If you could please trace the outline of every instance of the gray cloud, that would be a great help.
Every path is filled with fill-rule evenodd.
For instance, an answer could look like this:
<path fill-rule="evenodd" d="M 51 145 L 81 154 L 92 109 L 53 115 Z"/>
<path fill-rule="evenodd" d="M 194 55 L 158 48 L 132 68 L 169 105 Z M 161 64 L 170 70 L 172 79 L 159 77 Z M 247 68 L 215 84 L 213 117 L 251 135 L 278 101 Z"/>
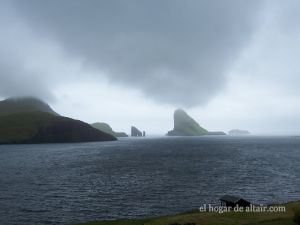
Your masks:
<path fill-rule="evenodd" d="M 14 1 L 14 7 L 18 14 L 29 26 L 32 31 L 42 38 L 51 38 L 69 54 L 81 58 L 87 67 L 90 66 L 106 73 L 112 82 L 139 89 L 148 96 L 158 101 L 167 103 L 185 105 L 193 105 L 205 103 L 209 99 L 223 87 L 226 80 L 226 73 L 251 36 L 260 7 L 259 2 L 234 0 L 226 1 L 178 1 L 174 0 L 156 1 L 133 0 L 127 1 L 100 1 L 92 0 L 88 1 L 72 0 L 61 1 L 57 0 L 47 1 L 33 0 L 21 1 Z"/>
<path fill-rule="evenodd" d="M 50 87 L 47 83 L 47 79 L 39 74 L 40 71 L 30 69 L 30 62 L 36 53 L 33 47 L 37 47 L 37 40 L 31 35 L 26 26 L 20 19 L 18 15 L 14 11 L 8 1 L 4 1 L 0 3 L 0 28 L 1 32 L 0 39 L 0 97 L 19 96 L 39 96 L 43 99 L 49 100 L 53 98 L 49 90 Z"/>
<path fill-rule="evenodd" d="M 2 96 L 11 96 L 9 97 L 18 96 L 40 96 L 42 99 L 51 100 L 53 99 L 53 97 L 45 87 L 43 81 L 42 81 L 32 73 L 26 74 L 28 72 L 20 70 L 22 68 L 15 68 L 15 65 L 4 64 L 3 62 L 0 62 L 0 70 L 1 74 L 0 79 L 1 79 L 0 86 L 0 92 Z"/>

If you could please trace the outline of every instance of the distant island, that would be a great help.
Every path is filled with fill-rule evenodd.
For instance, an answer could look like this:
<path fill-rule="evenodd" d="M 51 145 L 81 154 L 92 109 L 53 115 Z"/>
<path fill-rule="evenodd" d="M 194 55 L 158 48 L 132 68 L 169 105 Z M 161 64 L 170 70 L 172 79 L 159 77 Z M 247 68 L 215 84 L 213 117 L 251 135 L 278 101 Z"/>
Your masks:
<path fill-rule="evenodd" d="M 101 122 L 98 122 L 91 124 L 91 126 L 101 131 L 112 135 L 116 137 L 128 137 L 128 135 L 124 132 L 117 132 L 113 131 L 113 130 L 107 123 Z"/>
<path fill-rule="evenodd" d="M 131 126 L 131 136 L 134 137 L 145 137 L 146 134 L 144 130 L 142 133 L 139 129 L 134 126 Z"/>
<path fill-rule="evenodd" d="M 62 143 L 81 142 L 104 141 L 113 141 L 117 139 L 110 134 L 104 133 L 81 121 L 61 116 L 57 113 L 46 103 L 38 99 L 31 97 L 22 97 L 20 98 L 12 98 L 0 101 L 0 144 L 12 144 L 35 143 Z"/>
<path fill-rule="evenodd" d="M 211 132 L 202 127 L 182 109 L 176 109 L 174 113 L 174 126 L 173 130 L 169 131 L 166 136 L 192 136 L 211 135 L 226 135 L 224 132 L 220 131 Z"/>
<path fill-rule="evenodd" d="M 231 130 L 227 133 L 230 135 L 249 135 L 250 133 L 250 132 L 246 130 L 234 129 L 232 130 Z"/>

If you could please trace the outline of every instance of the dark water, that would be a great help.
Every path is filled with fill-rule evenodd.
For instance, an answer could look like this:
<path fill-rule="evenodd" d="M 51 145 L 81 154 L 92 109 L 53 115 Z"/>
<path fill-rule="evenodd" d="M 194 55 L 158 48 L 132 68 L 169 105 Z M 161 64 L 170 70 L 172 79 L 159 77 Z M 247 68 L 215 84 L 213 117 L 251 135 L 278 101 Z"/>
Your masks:
<path fill-rule="evenodd" d="M 300 199 L 300 138 L 290 137 L 198 137 L 196 138 L 169 138 L 125 139 L 115 142 L 76 144 L 22 145 L 0 146 L 0 224 L 8 225 L 13 224 L 67 224 L 93 220 L 123 218 L 133 218 L 174 213 L 196 208 L 205 203 L 211 203 L 218 204 L 218 198 L 224 194 L 240 195 L 254 203 L 280 203 Z"/>

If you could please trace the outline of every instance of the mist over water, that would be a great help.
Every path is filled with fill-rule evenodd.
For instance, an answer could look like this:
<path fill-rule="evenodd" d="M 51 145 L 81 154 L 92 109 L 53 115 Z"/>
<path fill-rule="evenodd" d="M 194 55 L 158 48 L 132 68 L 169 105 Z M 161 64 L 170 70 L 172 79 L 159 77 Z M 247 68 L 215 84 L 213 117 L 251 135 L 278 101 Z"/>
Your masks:
<path fill-rule="evenodd" d="M 208 203 L 219 204 L 219 198 L 226 193 L 241 196 L 253 203 L 281 203 L 300 199 L 300 163 L 300 138 L 289 137 L 211 137 L 176 137 L 128 139 L 122 139 L 116 142 L 111 142 L 76 144 L 14 145 L 0 145 L 0 216 L 1 224 L 12 225 L 25 224 L 67 224 L 95 220 L 125 218 L 137 218 L 176 213 L 197 208 L 203 204 Z"/>

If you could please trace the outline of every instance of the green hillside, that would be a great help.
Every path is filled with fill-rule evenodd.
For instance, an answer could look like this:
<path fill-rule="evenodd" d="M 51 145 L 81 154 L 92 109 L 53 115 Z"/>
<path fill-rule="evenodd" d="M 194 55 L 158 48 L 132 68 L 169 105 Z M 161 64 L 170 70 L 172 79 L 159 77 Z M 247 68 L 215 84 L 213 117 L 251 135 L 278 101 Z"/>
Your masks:
<path fill-rule="evenodd" d="M 227 212 L 223 213 L 213 212 L 200 212 L 196 210 L 190 212 L 174 215 L 157 217 L 145 219 L 117 220 L 108 221 L 88 222 L 80 225 L 145 225 L 295 225 L 299 224 L 300 220 L 300 202 L 294 202 L 285 205 L 286 209 L 286 212 L 250 212 L 252 213 L 244 212 Z"/>
<path fill-rule="evenodd" d="M 54 143 L 75 142 L 98 141 L 109 141 L 116 140 L 116 138 L 109 134 L 100 131 L 92 127 L 88 124 L 78 120 L 74 120 L 66 117 L 56 116 L 52 114 L 43 112 L 27 112 L 23 113 L 20 113 L 2 116 L 0 116 L 0 144 L 25 143 Z"/>
<path fill-rule="evenodd" d="M 17 98 L 11 98 L 1 101 L 0 102 L 0 144 L 39 143 L 55 143 L 78 142 L 101 141 L 112 141 L 117 139 L 114 136 L 98 130 L 88 124 L 81 121 L 61 116 L 54 111 L 48 104 L 36 98 L 30 97 L 21 97 Z"/>
<path fill-rule="evenodd" d="M 113 131 L 113 129 L 106 123 L 100 122 L 96 122 L 98 123 L 94 123 L 90 125 L 97 129 L 101 131 L 112 135 L 116 137 L 128 137 L 128 135 L 126 133 L 122 132 L 117 132 Z"/>
<path fill-rule="evenodd" d="M 0 102 L 0 116 L 18 113 L 29 112 L 33 112 L 37 111 L 42 112 L 46 112 L 54 115 L 58 115 L 49 105 L 42 101 L 36 98 L 30 97 L 19 97 L 17 98 L 11 98 L 1 101 Z"/>
<path fill-rule="evenodd" d="M 169 131 L 167 135 L 172 136 L 196 136 L 205 135 L 209 134 L 207 130 L 203 128 L 192 118 L 183 110 L 181 109 L 177 109 L 174 113 L 174 126 L 173 130 Z"/>

